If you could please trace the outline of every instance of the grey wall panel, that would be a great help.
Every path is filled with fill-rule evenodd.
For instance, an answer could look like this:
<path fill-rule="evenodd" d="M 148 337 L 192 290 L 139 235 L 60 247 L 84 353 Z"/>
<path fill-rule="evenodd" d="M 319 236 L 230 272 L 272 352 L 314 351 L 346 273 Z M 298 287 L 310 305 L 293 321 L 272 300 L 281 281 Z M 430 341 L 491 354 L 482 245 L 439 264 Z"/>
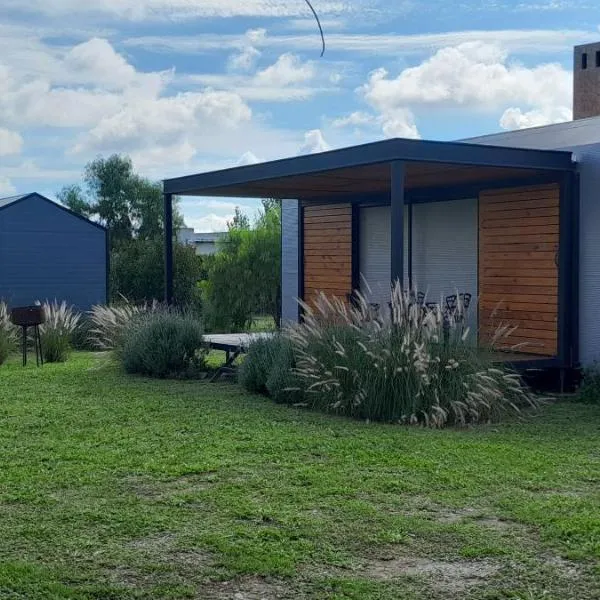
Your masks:
<path fill-rule="evenodd" d="M 580 274 L 579 297 L 579 343 L 580 361 L 584 366 L 600 360 L 600 144 L 576 148 L 580 168 Z"/>
<path fill-rule="evenodd" d="M 295 200 L 283 200 L 282 205 L 282 318 L 283 323 L 297 322 L 299 318 L 299 306 L 297 300 L 300 294 L 299 285 L 299 231 L 300 203 Z"/>
<path fill-rule="evenodd" d="M 470 326 L 475 328 L 477 321 L 476 301 L 478 292 L 478 199 L 467 199 L 455 201 L 413 205 L 413 275 L 414 287 L 426 293 L 427 301 L 439 302 L 448 295 L 456 293 L 472 293 L 472 305 L 470 311 Z"/>
<path fill-rule="evenodd" d="M 44 200 L 34 196 L 3 209 L 0 213 L 0 296 L 12 305 L 29 304 L 37 300 L 64 300 L 82 310 L 88 310 L 93 304 L 106 302 L 106 258 L 105 231 L 72 215 Z"/>
<path fill-rule="evenodd" d="M 359 240 L 359 266 L 361 278 L 361 291 L 369 301 L 383 305 L 389 302 L 391 279 L 391 210 L 389 206 L 380 207 L 364 207 L 360 209 Z M 408 210 L 405 206 L 404 219 L 404 287 L 408 286 Z"/>
<path fill-rule="evenodd" d="M 600 137 L 600 117 L 585 119 L 538 127 L 504 132 L 471 138 L 464 140 L 473 143 L 524 148 L 558 150 L 568 150 L 578 146 L 597 144 Z"/>

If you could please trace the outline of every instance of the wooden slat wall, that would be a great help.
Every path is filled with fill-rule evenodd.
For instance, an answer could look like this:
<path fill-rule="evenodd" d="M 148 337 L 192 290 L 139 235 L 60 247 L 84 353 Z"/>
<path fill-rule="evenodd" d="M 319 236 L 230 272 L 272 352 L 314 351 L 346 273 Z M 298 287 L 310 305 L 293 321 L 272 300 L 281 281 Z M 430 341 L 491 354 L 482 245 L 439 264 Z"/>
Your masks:
<path fill-rule="evenodd" d="M 559 184 L 522 188 L 487 191 L 480 194 L 479 223 L 479 326 L 482 341 L 488 340 L 500 322 L 517 325 L 518 329 L 499 348 L 504 348 L 523 343 L 520 352 L 553 356 L 557 354 L 558 269 L 556 263 L 559 240 Z"/>
<path fill-rule="evenodd" d="M 309 303 L 321 292 L 345 300 L 352 291 L 352 208 L 350 204 L 333 204 L 319 205 L 312 204 L 304 206 L 304 300 Z"/>

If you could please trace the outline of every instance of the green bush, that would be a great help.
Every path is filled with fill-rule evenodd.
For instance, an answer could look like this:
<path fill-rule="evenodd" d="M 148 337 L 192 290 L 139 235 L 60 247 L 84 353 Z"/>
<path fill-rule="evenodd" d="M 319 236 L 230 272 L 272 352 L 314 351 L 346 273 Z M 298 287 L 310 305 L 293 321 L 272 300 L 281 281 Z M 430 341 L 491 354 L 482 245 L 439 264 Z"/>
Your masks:
<path fill-rule="evenodd" d="M 204 342 L 201 323 L 193 315 L 167 310 L 148 313 L 141 313 L 134 318 L 126 329 L 125 339 L 118 355 L 126 372 L 160 378 L 187 376 L 194 376 L 206 368 L 207 347 Z"/>
<path fill-rule="evenodd" d="M 43 305 L 45 316 L 45 321 L 40 327 L 40 332 L 43 358 L 45 362 L 65 362 L 68 358 L 71 348 L 71 339 L 78 326 L 81 315 L 77 312 L 65 302 L 58 303 L 57 301 L 50 302 L 46 301 Z"/>
<path fill-rule="evenodd" d="M 246 356 L 240 367 L 238 377 L 241 384 L 250 392 L 267 394 L 275 401 L 279 403 L 297 403 L 302 401 L 302 394 L 299 382 L 294 370 L 295 364 L 294 352 L 290 339 L 281 334 L 274 334 L 273 336 L 257 338 L 250 346 Z"/>
<path fill-rule="evenodd" d="M 463 331 L 460 323 L 444 321 L 439 310 L 425 310 L 410 301 L 409 296 L 396 285 L 392 293 L 391 314 L 374 316 L 367 302 L 358 295 L 356 305 L 351 308 L 341 301 L 320 296 L 314 306 L 305 306 L 304 322 L 290 332 L 296 360 L 295 372 L 302 383 L 308 405 L 319 410 L 358 418 L 438 427 L 496 421 L 506 414 L 520 412 L 521 407 L 537 405 L 536 399 L 523 385 L 518 375 L 492 363 L 468 339 L 468 330 Z"/>
<path fill-rule="evenodd" d="M 580 402 L 588 404 L 600 404 L 600 364 L 595 364 L 583 371 L 583 377 L 581 386 L 576 398 Z"/>
<path fill-rule="evenodd" d="M 10 353 L 14 349 L 16 342 L 16 329 L 11 322 L 8 310 L 6 303 L 0 301 L 0 365 L 2 365 L 7 359 Z"/>

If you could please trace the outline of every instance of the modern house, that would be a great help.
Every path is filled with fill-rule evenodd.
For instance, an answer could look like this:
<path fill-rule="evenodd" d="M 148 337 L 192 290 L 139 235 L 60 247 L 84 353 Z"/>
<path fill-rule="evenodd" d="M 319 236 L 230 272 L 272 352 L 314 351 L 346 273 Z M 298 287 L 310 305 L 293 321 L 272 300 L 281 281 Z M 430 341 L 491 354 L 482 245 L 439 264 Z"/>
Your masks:
<path fill-rule="evenodd" d="M 426 291 L 430 299 L 439 301 L 444 294 L 469 293 L 478 300 L 471 310 L 472 322 L 481 342 L 489 339 L 500 321 L 519 326 L 510 339 L 512 362 L 518 361 L 521 368 L 568 368 L 600 358 L 600 88 L 600 44 L 575 48 L 575 115 L 588 117 L 571 122 L 456 142 L 394 139 L 321 153 L 166 180 L 164 184 L 166 212 L 170 214 L 173 195 L 282 198 L 283 202 L 282 279 L 283 320 L 296 321 L 301 318 L 297 297 L 309 302 L 321 291 L 345 299 L 358 288 L 377 304 L 387 303 L 391 281 L 400 280 L 405 286 Z M 168 243 L 166 254 L 168 278 L 172 259 Z"/>
<path fill-rule="evenodd" d="M 193 246 L 197 255 L 202 256 L 213 255 L 217 250 L 217 242 L 225 237 L 226 232 L 195 232 L 193 228 L 184 227 L 177 230 L 177 239 L 180 244 Z"/>
<path fill-rule="evenodd" d="M 94 304 L 106 303 L 108 283 L 108 232 L 104 227 L 77 215 L 66 208 L 37 193 L 0 199 L 0 298 L 12 306 L 30 305 L 37 301 L 54 300 L 65 301 L 81 310 L 88 310 Z"/>

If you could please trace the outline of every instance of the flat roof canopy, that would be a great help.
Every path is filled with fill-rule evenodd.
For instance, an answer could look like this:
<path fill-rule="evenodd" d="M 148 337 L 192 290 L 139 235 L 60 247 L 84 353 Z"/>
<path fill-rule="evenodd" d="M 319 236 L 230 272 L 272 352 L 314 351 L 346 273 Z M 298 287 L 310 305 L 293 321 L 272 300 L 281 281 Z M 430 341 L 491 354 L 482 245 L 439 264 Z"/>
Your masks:
<path fill-rule="evenodd" d="M 456 142 L 442 142 L 402 139 L 393 139 L 331 151 L 164 180 L 164 193 L 177 195 L 304 199 L 329 198 L 361 194 L 390 193 L 390 164 L 397 162 L 405 163 L 405 189 L 410 190 L 459 186 L 506 180 L 515 181 L 554 175 L 576 169 L 571 152 L 502 147 Z"/>

